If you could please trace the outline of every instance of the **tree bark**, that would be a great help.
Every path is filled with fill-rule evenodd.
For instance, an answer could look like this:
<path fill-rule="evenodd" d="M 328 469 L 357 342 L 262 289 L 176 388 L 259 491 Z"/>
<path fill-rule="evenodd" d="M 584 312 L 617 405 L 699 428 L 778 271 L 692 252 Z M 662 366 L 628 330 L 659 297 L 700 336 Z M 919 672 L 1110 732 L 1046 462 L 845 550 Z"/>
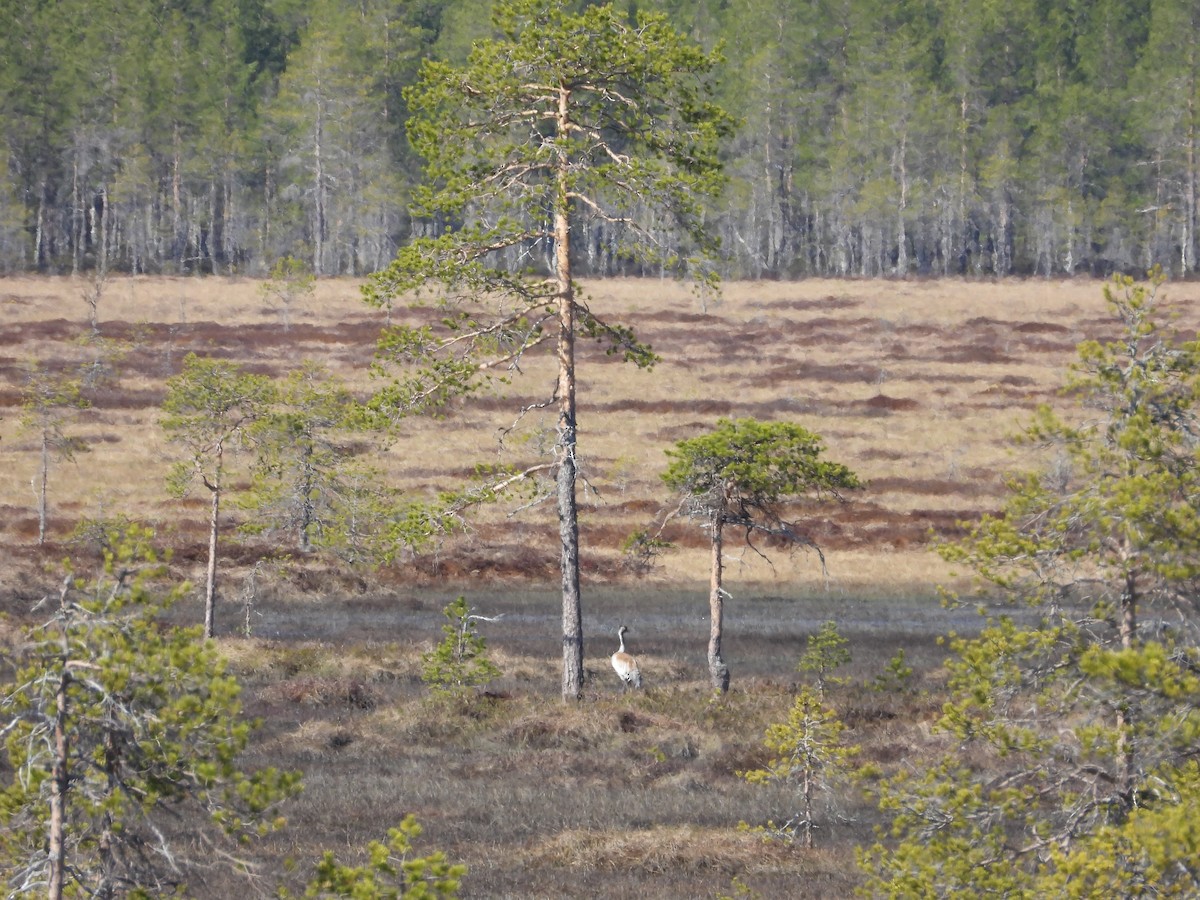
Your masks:
<path fill-rule="evenodd" d="M 67 794 L 70 786 L 69 743 L 67 728 L 68 704 L 68 691 L 71 680 L 69 662 L 70 647 L 69 643 L 66 600 L 68 585 L 65 581 L 60 598 L 60 610 L 62 633 L 62 666 L 55 699 L 54 742 L 54 759 L 52 769 L 52 789 L 49 803 L 50 807 L 47 860 L 48 864 L 48 900 L 62 900 L 65 882 L 66 853 L 65 840 Z"/>
<path fill-rule="evenodd" d="M 39 545 L 44 545 L 47 531 L 48 501 L 47 503 L 48 485 L 49 450 L 50 439 L 47 431 L 44 427 L 42 436 L 41 447 L 40 486 L 38 494 Z"/>
<path fill-rule="evenodd" d="M 48 877 L 48 897 L 52 900 L 61 900 L 64 891 L 66 858 L 65 839 L 66 817 L 66 799 L 70 784 L 68 758 L 69 745 L 67 734 L 67 695 L 70 679 L 65 653 L 67 640 L 64 623 L 64 659 L 56 695 L 54 731 L 54 756 L 50 802 L 50 815 L 47 859 L 49 868 Z"/>
<path fill-rule="evenodd" d="M 323 266 L 325 253 L 326 209 L 324 161 L 323 153 L 324 131 L 324 114 L 323 99 L 318 97 L 314 122 L 313 147 L 314 183 L 313 262 L 313 273 L 319 276 L 324 274 Z"/>
<path fill-rule="evenodd" d="M 567 179 L 567 161 L 563 150 L 559 156 L 558 183 L 554 220 L 559 330 L 557 352 L 559 366 L 558 385 L 559 417 L 557 429 L 557 500 L 561 549 L 563 640 L 563 663 L 562 694 L 564 702 L 578 700 L 582 697 L 583 677 L 583 642 L 579 568 L 579 543 L 576 480 L 577 473 L 576 444 L 577 435 L 574 348 L 575 309 L 570 254 L 570 204 Z M 568 134 L 570 91 L 564 88 L 559 92 L 558 133 L 563 139 Z"/>
<path fill-rule="evenodd" d="M 814 791 L 812 767 L 814 762 L 809 757 L 805 762 L 802 788 L 804 808 L 804 837 L 803 844 L 806 849 L 813 849 L 814 845 L 813 826 L 813 795 Z"/>
<path fill-rule="evenodd" d="M 1118 707 L 1116 716 L 1118 769 L 1121 788 L 1121 795 L 1126 805 L 1126 812 L 1134 808 L 1134 796 L 1137 782 L 1135 752 L 1132 742 L 1134 722 L 1134 710 L 1128 705 Z M 1126 574 L 1123 594 L 1120 603 L 1119 635 L 1122 649 L 1127 651 L 1133 649 L 1137 628 L 1137 605 L 1139 595 L 1136 572 L 1131 570 Z"/>
<path fill-rule="evenodd" d="M 173 125 L 172 140 L 171 188 L 172 194 L 172 232 L 173 244 L 172 249 L 178 273 L 184 275 L 186 264 L 185 259 L 187 242 L 182 219 L 182 143 L 179 124 L 177 120 Z"/>
<path fill-rule="evenodd" d="M 722 694 L 728 691 L 730 680 L 730 671 L 722 656 L 721 648 L 723 628 L 723 550 L 722 515 L 718 514 L 714 519 L 712 534 L 710 591 L 710 636 L 708 650 L 708 657 L 711 682 L 714 689 Z"/>
<path fill-rule="evenodd" d="M 213 482 L 207 484 L 211 494 L 211 506 L 205 604 L 204 637 L 209 640 L 215 636 L 215 609 L 217 585 L 217 552 L 221 487 L 221 460 L 222 450 L 218 449 L 217 454 L 216 474 Z"/>
<path fill-rule="evenodd" d="M 316 522 L 316 512 L 313 496 L 317 479 L 315 468 L 312 462 L 314 454 L 313 439 L 306 437 L 301 459 L 301 468 L 303 475 L 301 485 L 301 519 L 299 525 L 299 551 L 306 556 L 311 550 L 311 532 Z"/>
<path fill-rule="evenodd" d="M 34 266 L 38 271 L 42 271 L 45 253 L 44 240 L 44 233 L 46 209 L 46 184 L 44 179 L 40 182 L 39 189 L 34 241 Z"/>

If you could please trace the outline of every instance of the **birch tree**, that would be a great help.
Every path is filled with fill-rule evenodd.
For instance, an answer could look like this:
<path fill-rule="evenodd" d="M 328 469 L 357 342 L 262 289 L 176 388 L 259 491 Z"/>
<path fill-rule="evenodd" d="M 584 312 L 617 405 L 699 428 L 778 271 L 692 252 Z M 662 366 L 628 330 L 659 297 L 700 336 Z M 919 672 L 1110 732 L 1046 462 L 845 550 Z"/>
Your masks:
<path fill-rule="evenodd" d="M 426 161 L 426 181 L 414 208 L 425 231 L 365 288 L 367 301 L 381 306 L 418 289 L 430 293 L 442 316 L 437 326 L 392 328 L 380 343 L 381 364 L 395 372 L 393 385 L 379 393 L 374 406 L 385 415 L 402 416 L 512 375 L 532 351 L 553 348 L 559 372 L 553 394 L 544 404 L 558 409 L 553 459 L 506 480 L 553 471 L 561 548 L 564 700 L 579 699 L 584 679 L 577 498 L 576 336 L 601 340 L 609 351 L 645 368 L 657 358 L 626 326 L 604 320 L 580 292 L 573 271 L 583 223 L 602 223 L 614 234 L 612 251 L 713 287 L 716 279 L 707 265 L 717 247 L 704 230 L 701 203 L 723 185 L 716 148 L 730 129 L 730 118 L 709 100 L 711 75 L 718 59 L 680 36 L 661 14 L 640 14 L 635 22 L 609 5 L 595 5 L 574 14 L 564 2 L 498 2 L 494 15 L 495 37 L 477 43 L 462 68 L 427 60 L 416 85 L 408 91 L 410 140 Z"/>

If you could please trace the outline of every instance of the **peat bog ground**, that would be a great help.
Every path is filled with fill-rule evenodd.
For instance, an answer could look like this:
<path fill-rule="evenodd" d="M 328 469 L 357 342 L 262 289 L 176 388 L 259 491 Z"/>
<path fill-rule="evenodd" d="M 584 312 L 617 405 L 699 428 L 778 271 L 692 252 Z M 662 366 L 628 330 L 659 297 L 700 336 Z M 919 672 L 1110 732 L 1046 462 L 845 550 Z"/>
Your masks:
<path fill-rule="evenodd" d="M 700 897 L 731 893 L 734 877 L 764 897 L 845 897 L 855 889 L 854 846 L 873 839 L 879 816 L 855 789 L 841 791 L 809 852 L 738 829 L 786 819 L 794 808 L 787 789 L 747 785 L 736 773 L 765 764 L 762 731 L 785 717 L 801 675 L 794 670 L 809 634 L 834 619 L 854 658 L 829 698 L 870 763 L 917 766 L 940 747 L 941 635 L 978 626 L 973 611 L 943 609 L 936 588 L 973 589 L 929 550 L 1001 501 L 1006 473 L 1043 462 L 1007 440 L 1039 403 L 1054 403 L 1079 341 L 1112 333 L 1098 281 L 736 283 L 707 305 L 674 283 L 622 280 L 587 285 L 594 310 L 631 325 L 663 358 L 651 373 L 639 372 L 587 345 L 579 353 L 582 560 L 588 684 L 583 704 L 561 704 L 556 539 L 552 506 L 490 508 L 468 533 L 378 573 L 350 572 L 328 561 L 301 559 L 256 583 L 251 604 L 240 601 L 254 562 L 274 547 L 224 540 L 218 640 L 244 682 L 247 710 L 263 721 L 246 762 L 303 769 L 307 789 L 286 811 L 289 828 L 256 848 L 260 876 L 249 888 L 269 895 L 280 880 L 299 885 L 324 848 L 348 861 L 411 811 L 426 829 L 417 850 L 439 849 L 470 866 L 464 897 Z M 111 381 L 68 426 L 90 449 L 50 468 L 48 542 L 39 547 L 34 485 L 40 457 L 36 436 L 20 427 L 22 392 L 32 364 L 51 370 L 79 366 L 93 353 L 83 279 L 0 278 L 0 649 L 12 660 L 32 606 L 59 582 L 58 561 L 92 552 L 68 538 L 80 518 L 122 514 L 151 522 L 174 551 L 173 573 L 202 584 L 207 502 L 171 500 L 163 484 L 173 451 L 157 427 L 165 382 L 189 352 L 235 360 L 254 371 L 283 376 L 302 359 L 316 360 L 363 393 L 384 313 L 363 305 L 353 280 L 321 281 L 314 298 L 283 321 L 250 279 L 110 278 L 98 306 L 100 335 L 124 348 Z M 707 689 L 706 535 L 677 524 L 665 533 L 676 545 L 648 575 L 631 572 L 618 549 L 629 532 L 656 524 L 669 504 L 659 480 L 667 448 L 724 416 L 796 421 L 826 438 L 828 456 L 853 468 L 868 484 L 850 503 L 795 510 L 829 561 L 826 575 L 811 553 L 732 548 L 725 650 L 733 676 L 730 695 L 716 702 Z M 547 400 L 554 381 L 549 361 L 530 361 L 506 392 L 464 399 L 438 419 L 416 419 L 396 443 L 371 451 L 394 483 L 418 497 L 459 485 L 479 462 L 530 462 L 545 453 L 553 419 L 515 411 Z M 482 614 L 503 617 L 482 629 L 503 675 L 465 709 L 431 706 L 420 680 L 420 656 L 441 639 L 442 607 L 460 593 Z M 646 693 L 622 696 L 607 663 L 622 622 L 647 678 Z M 1162 288 L 1183 329 L 1200 321 L 1200 285 L 1180 282 Z M 194 881 L 193 895 L 220 898 L 248 888 L 215 871 Z M 876 681 L 900 649 L 914 676 L 879 690 Z M 200 620 L 198 591 L 172 613 L 183 622 Z M 422 322 L 432 310 L 396 308 L 394 318 Z"/>

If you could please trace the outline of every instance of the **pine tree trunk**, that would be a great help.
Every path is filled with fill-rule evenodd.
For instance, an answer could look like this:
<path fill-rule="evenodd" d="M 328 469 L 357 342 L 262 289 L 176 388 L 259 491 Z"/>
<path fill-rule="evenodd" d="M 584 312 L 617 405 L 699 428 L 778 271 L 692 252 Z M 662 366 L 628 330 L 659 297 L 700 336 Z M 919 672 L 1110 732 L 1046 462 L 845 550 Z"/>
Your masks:
<path fill-rule="evenodd" d="M 171 175 L 172 207 L 172 227 L 173 245 L 172 249 L 178 273 L 183 274 L 185 270 L 185 249 L 187 243 L 182 221 L 182 162 L 181 158 L 182 146 L 179 124 L 175 121 L 172 135 L 173 149 Z"/>
<path fill-rule="evenodd" d="M 204 629 L 204 637 L 210 639 L 214 637 L 215 631 L 214 616 L 216 599 L 217 577 L 217 547 L 219 516 L 220 496 L 220 488 L 210 488 L 212 496 L 210 522 L 207 572 Z"/>
<path fill-rule="evenodd" d="M 34 242 L 34 255 L 33 259 L 35 268 L 39 271 L 43 269 L 44 255 L 44 232 L 45 222 L 46 188 L 44 179 L 39 186 L 38 206 L 37 206 Z"/>
<path fill-rule="evenodd" d="M 712 532 L 710 594 L 710 636 L 708 650 L 708 657 L 711 681 L 714 690 L 723 693 L 728 691 L 730 680 L 730 671 L 722 656 L 723 610 L 723 554 L 722 513 L 718 513 L 714 518 Z"/>
<path fill-rule="evenodd" d="M 1188 125 L 1186 143 L 1186 165 L 1184 209 L 1184 232 L 1181 242 L 1182 247 L 1181 258 L 1182 275 L 1187 276 L 1196 268 L 1194 249 L 1196 242 L 1195 230 L 1197 221 L 1196 206 L 1197 197 L 1196 180 L 1196 165 L 1195 152 L 1196 146 L 1194 94 L 1189 94 L 1187 102 L 1188 114 Z"/>
<path fill-rule="evenodd" d="M 48 900 L 62 900 L 65 882 L 66 854 L 65 840 L 66 820 L 66 803 L 70 782 L 68 724 L 68 691 L 71 678 L 68 664 L 70 651 L 66 599 L 70 581 L 64 581 L 60 598 L 60 623 L 62 631 L 62 668 L 55 696 L 54 751 L 51 792 L 49 800 L 50 818 L 47 838 L 48 886 Z"/>
<path fill-rule="evenodd" d="M 50 812 L 47 859 L 49 869 L 48 876 L 48 897 L 52 900 L 61 900 L 64 891 L 66 858 L 65 838 L 66 820 L 66 799 L 70 784 L 68 758 L 69 745 L 67 734 L 67 693 L 70 679 L 64 650 L 63 666 L 56 694 L 54 733 L 54 756 L 51 793 L 49 802 Z M 67 641 L 64 622 L 64 646 Z"/>
<path fill-rule="evenodd" d="M 1134 710 L 1127 706 L 1118 707 L 1116 719 L 1117 738 L 1118 774 L 1122 797 L 1126 805 L 1126 810 L 1133 810 L 1136 782 L 1135 754 L 1131 739 L 1134 727 Z M 1124 591 L 1120 603 L 1119 635 L 1122 649 L 1127 651 L 1132 649 L 1136 638 L 1138 589 L 1136 572 L 1131 571 L 1126 574 Z"/>
<path fill-rule="evenodd" d="M 803 844 L 806 849 L 813 849 L 814 844 L 813 829 L 813 783 L 812 760 L 807 758 L 803 778 L 804 826 L 804 837 Z"/>
<path fill-rule="evenodd" d="M 74 154 L 72 169 L 72 277 L 76 277 L 80 272 L 83 246 L 83 219 L 82 208 L 83 200 L 81 194 L 79 182 L 79 156 L 78 151 Z"/>
<path fill-rule="evenodd" d="M 302 473 L 300 502 L 301 506 L 299 529 L 299 551 L 307 556 L 311 549 L 311 533 L 316 524 L 316 511 L 313 499 L 317 477 L 312 461 L 314 454 L 313 439 L 306 438 L 301 458 L 301 469 Z"/>
<path fill-rule="evenodd" d="M 314 172 L 314 200 L 315 206 L 313 228 L 313 273 L 319 276 L 324 274 L 323 266 L 325 253 L 326 207 L 323 147 L 324 136 L 323 101 L 318 99 L 314 124 L 313 154 Z"/>
<path fill-rule="evenodd" d="M 907 236 L 906 225 L 908 194 L 909 189 L 906 157 L 907 149 L 907 131 L 902 135 L 897 152 L 897 163 L 900 194 L 897 215 L 897 252 L 896 275 L 902 278 L 907 276 L 908 272 Z"/>
<path fill-rule="evenodd" d="M 563 664 L 562 693 L 564 702 L 578 700 L 582 697 L 583 679 L 583 642 L 579 563 L 579 540 L 576 483 L 577 470 L 576 449 L 577 430 L 574 349 L 575 309 L 570 254 L 570 202 L 568 198 L 566 160 L 561 158 L 554 220 L 559 329 L 557 353 L 559 366 L 558 387 L 559 414 L 557 442 L 557 500 L 561 549 L 563 636 Z M 567 134 L 570 92 L 563 88 L 560 93 L 558 117 L 559 135 Z"/>
<path fill-rule="evenodd" d="M 97 256 L 96 270 L 102 279 L 107 273 L 109 261 L 111 227 L 112 223 L 107 184 L 101 188 L 100 240 Z"/>
<path fill-rule="evenodd" d="M 47 532 L 47 509 L 49 454 L 49 435 L 47 431 L 43 430 L 41 446 L 40 484 L 38 494 L 39 545 L 44 545 Z"/>

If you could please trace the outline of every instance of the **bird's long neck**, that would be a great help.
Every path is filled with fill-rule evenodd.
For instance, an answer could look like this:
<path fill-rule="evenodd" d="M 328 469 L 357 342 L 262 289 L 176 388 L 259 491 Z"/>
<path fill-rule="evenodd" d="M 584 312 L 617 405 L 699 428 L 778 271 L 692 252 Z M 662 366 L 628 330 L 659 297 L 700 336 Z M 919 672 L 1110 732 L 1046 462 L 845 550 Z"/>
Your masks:
<path fill-rule="evenodd" d="M 623 631 L 619 631 L 619 646 L 618 653 L 624 653 L 625 651 L 623 636 Z"/>

